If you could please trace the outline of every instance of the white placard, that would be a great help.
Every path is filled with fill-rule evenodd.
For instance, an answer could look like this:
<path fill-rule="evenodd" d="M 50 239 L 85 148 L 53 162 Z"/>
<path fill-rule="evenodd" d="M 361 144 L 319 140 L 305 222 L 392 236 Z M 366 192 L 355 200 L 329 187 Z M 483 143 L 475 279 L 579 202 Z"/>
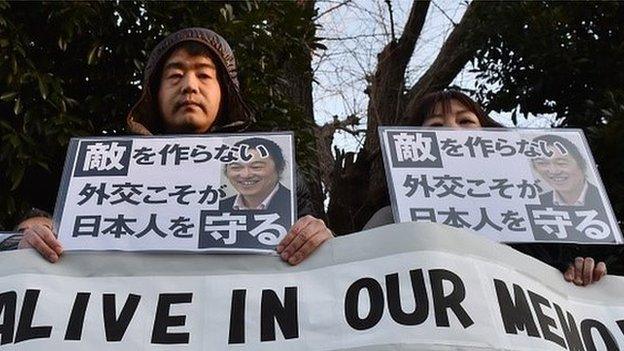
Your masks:
<path fill-rule="evenodd" d="M 206 251 L 271 252 L 293 223 L 295 198 L 293 170 L 294 161 L 292 133 L 266 133 L 260 134 L 142 137 L 120 137 L 71 139 L 55 212 L 55 228 L 66 250 L 189 251 Z M 258 206 L 250 209 L 247 199 L 264 199 Z"/>
<path fill-rule="evenodd" d="M 495 241 L 502 242 L 547 242 L 621 244 L 622 236 L 582 131 L 577 129 L 496 129 L 454 130 L 446 128 L 379 127 L 386 171 L 395 219 L 399 222 L 437 222 L 460 228 L 470 228 Z"/>

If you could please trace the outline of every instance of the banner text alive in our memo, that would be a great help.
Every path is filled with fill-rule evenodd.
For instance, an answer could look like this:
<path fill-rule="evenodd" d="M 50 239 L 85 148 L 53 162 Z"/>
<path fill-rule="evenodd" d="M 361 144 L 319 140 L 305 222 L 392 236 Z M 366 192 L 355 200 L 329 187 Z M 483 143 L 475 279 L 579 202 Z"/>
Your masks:
<path fill-rule="evenodd" d="M 402 325 L 417 325 L 423 323 L 429 314 L 429 305 L 433 306 L 436 327 L 449 327 L 449 312 L 454 313 L 465 329 L 474 323 L 461 304 L 465 296 L 466 289 L 460 277 L 449 270 L 437 269 L 428 271 L 432 291 L 427 293 L 423 270 L 418 268 L 409 272 L 413 293 L 399 292 L 399 272 L 386 275 L 385 283 L 366 277 L 351 283 L 344 296 L 344 319 L 351 328 L 358 330 L 373 328 L 379 321 L 384 313 L 386 300 L 390 315 L 395 322 Z M 248 296 L 246 288 L 232 290 L 231 299 L 228 344 L 243 344 L 246 339 L 246 309 L 257 307 L 260 311 L 260 342 L 276 341 L 277 325 L 285 339 L 299 338 L 301 332 L 299 327 L 298 286 L 287 286 L 282 293 L 269 289 L 262 289 L 259 306 L 247 306 Z M 65 327 L 64 341 L 81 340 L 88 305 L 96 298 L 101 298 L 103 326 L 107 343 L 121 341 L 140 305 L 142 295 L 129 293 L 126 297 L 112 293 L 105 293 L 98 296 L 94 293 L 82 291 L 76 293 Z M 20 299 L 24 302 L 18 307 L 18 291 L 6 291 L 0 294 L 0 345 L 21 342 L 34 339 L 51 338 L 53 325 L 33 325 L 40 295 L 46 293 L 38 289 L 26 289 Z M 190 333 L 182 331 L 170 332 L 169 327 L 185 327 L 186 315 L 171 313 L 171 306 L 178 304 L 192 304 L 196 297 L 193 292 L 159 293 L 151 333 L 151 344 L 189 344 Z M 412 312 L 404 312 L 401 306 L 401 295 L 413 298 L 417 308 Z M 358 301 L 365 289 L 369 293 L 370 309 L 360 311 Z M 443 284 L 452 284 L 452 293 L 445 295 Z M 118 299 L 125 299 L 118 311 Z"/>
<path fill-rule="evenodd" d="M 432 314 L 437 328 L 458 328 L 457 321 L 465 330 L 476 323 L 462 304 L 468 292 L 460 276 L 448 269 L 414 269 L 404 273 L 395 272 L 387 274 L 383 279 L 363 277 L 350 284 L 344 294 L 343 303 L 344 309 L 343 320 L 351 329 L 360 331 L 375 328 L 386 312 L 397 325 L 416 326 L 424 323 Z M 589 318 L 578 320 L 564 307 L 516 284 L 493 279 L 501 320 L 506 334 L 543 339 L 569 350 L 596 349 L 596 344 L 605 344 L 609 350 L 620 349 L 613 333 L 604 322 Z M 246 326 L 251 325 L 246 318 L 247 308 L 257 308 L 260 312 L 260 342 L 269 342 L 277 340 L 278 327 L 284 339 L 296 339 L 304 334 L 299 325 L 299 286 L 286 286 L 282 292 L 269 289 L 263 289 L 259 300 L 249 299 L 248 289 L 234 289 L 231 293 L 228 344 L 245 344 L 246 340 Z M 106 342 L 121 342 L 140 305 L 143 296 L 131 293 L 124 297 L 110 292 L 101 294 L 82 291 L 76 293 L 64 330 L 64 341 L 78 341 L 83 339 L 83 329 L 88 305 L 101 297 L 103 326 Z M 18 306 L 18 291 L 7 291 L 0 293 L 0 345 L 15 344 L 34 339 L 51 338 L 53 326 L 34 323 L 38 300 L 43 291 L 36 289 L 27 289 L 19 297 L 23 304 Z M 190 332 L 184 330 L 186 323 L 186 315 L 170 311 L 173 305 L 192 304 L 197 297 L 194 292 L 158 293 L 151 331 L 151 344 L 188 344 L 191 337 Z M 401 291 L 400 280 L 408 277 L 412 291 Z M 624 320 L 617 320 L 618 331 L 624 334 Z M 412 304 L 416 307 L 411 311 L 405 311 L 403 306 Z M 259 301 L 259 306 L 247 306 L 250 300 Z M 368 304 L 358 301 L 363 297 L 369 299 Z M 118 311 L 118 299 L 124 299 Z"/>

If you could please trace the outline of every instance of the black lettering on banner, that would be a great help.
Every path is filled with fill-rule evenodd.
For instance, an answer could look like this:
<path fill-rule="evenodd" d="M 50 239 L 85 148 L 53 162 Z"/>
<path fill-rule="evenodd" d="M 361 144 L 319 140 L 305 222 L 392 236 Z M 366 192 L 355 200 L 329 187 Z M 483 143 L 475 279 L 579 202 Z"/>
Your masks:
<path fill-rule="evenodd" d="M 240 344 L 245 342 L 245 320 L 246 290 L 242 289 L 237 289 L 232 291 L 231 307 L 229 333 L 228 344 Z"/>
<path fill-rule="evenodd" d="M 426 291 L 423 272 L 422 269 L 410 270 L 410 279 L 415 302 L 415 308 L 413 312 L 409 313 L 404 312 L 401 306 L 401 298 L 398 273 L 386 275 L 387 302 L 389 311 L 392 319 L 396 322 L 403 325 L 418 325 L 424 322 L 427 318 L 429 310 L 429 306 Z"/>
<path fill-rule="evenodd" d="M 494 279 L 494 283 L 502 320 L 507 334 L 517 334 L 518 330 L 522 331 L 526 330 L 527 334 L 532 337 L 541 337 L 534 320 L 524 292 L 520 286 L 513 284 L 514 294 L 514 298 L 512 299 L 505 283 L 499 279 Z"/>
<path fill-rule="evenodd" d="M 103 312 L 106 340 L 110 342 L 117 342 L 121 341 L 138 306 L 141 297 L 140 295 L 130 294 L 129 295 L 118 317 L 117 318 L 116 311 L 115 294 L 103 294 Z"/>
<path fill-rule="evenodd" d="M 619 347 L 614 337 L 606 326 L 602 323 L 596 320 L 592 319 L 586 319 L 581 322 L 580 327 L 582 335 L 583 341 L 585 344 L 587 351 L 597 351 L 596 345 L 593 339 L 592 333 L 592 329 L 596 329 L 599 333 L 605 345 L 607 350 L 612 351 L 620 351 Z"/>
<path fill-rule="evenodd" d="M 542 306 L 544 306 L 551 308 L 551 306 L 548 300 L 542 296 L 529 290 L 528 293 L 542 332 L 543 338 L 550 341 L 555 343 L 564 348 L 566 348 L 566 344 L 563 338 L 552 331 L 550 327 L 557 327 L 554 319 L 544 313 Z"/>
<path fill-rule="evenodd" d="M 28 340 L 42 338 L 49 338 L 52 330 L 52 326 L 32 326 L 32 324 L 40 290 L 31 289 L 27 289 L 25 294 L 15 337 L 15 343 L 17 343 Z"/>
<path fill-rule="evenodd" d="M 81 340 L 85 317 L 87 308 L 91 293 L 87 292 L 80 292 L 76 294 L 76 295 L 70 316 L 65 335 L 64 340 Z"/>
<path fill-rule="evenodd" d="M 372 278 L 362 278 L 351 284 L 347 291 L 345 298 L 345 317 L 347 322 L 353 329 L 360 330 L 365 330 L 374 327 L 382 318 L 384 307 L 384 303 L 383 290 L 379 282 Z M 359 317 L 358 308 L 360 292 L 365 289 L 367 290 L 370 302 L 370 309 L 367 316 L 364 319 Z"/>
<path fill-rule="evenodd" d="M 172 146 L 171 144 L 167 144 L 158 152 L 161 156 L 161 165 L 163 165 L 163 166 L 167 164 L 167 161 L 168 155 L 170 151 L 169 151 Z"/>
<path fill-rule="evenodd" d="M 466 293 L 465 287 L 460 277 L 451 271 L 443 269 L 435 269 L 429 271 L 430 282 L 431 282 L 436 324 L 438 327 L 442 326 L 446 327 L 450 326 L 448 314 L 448 309 L 452 310 L 459 320 L 465 330 L 474 323 L 474 322 L 460 303 L 465 299 Z M 443 281 L 447 281 L 451 283 L 453 287 L 452 292 L 444 297 Z"/>
<path fill-rule="evenodd" d="M 557 304 L 553 303 L 555 309 L 559 320 L 562 327 L 565 339 L 567 343 L 567 349 L 571 351 L 585 351 L 574 317 L 569 313 L 571 312 L 566 311 L 567 319 L 564 315 L 562 310 Z"/>
<path fill-rule="evenodd" d="M 191 303 L 193 295 L 192 293 L 163 293 L 159 295 L 152 333 L 151 344 L 188 344 L 190 336 L 189 332 L 177 333 L 168 333 L 168 327 L 185 326 L 186 315 L 170 315 L 170 308 L 172 304 Z"/>
<path fill-rule="evenodd" d="M 298 321 L 297 287 L 285 287 L 284 292 L 284 303 L 283 306 L 275 291 L 267 289 L 262 291 L 261 306 L 261 341 L 276 341 L 275 321 L 277 321 L 283 334 L 285 339 L 299 338 Z"/>
<path fill-rule="evenodd" d="M 2 320 L 0 326 L 0 345 L 8 344 L 13 342 L 13 337 L 15 325 L 16 308 L 17 300 L 17 293 L 14 291 L 7 291 L 0 294 L 0 316 L 2 316 Z"/>

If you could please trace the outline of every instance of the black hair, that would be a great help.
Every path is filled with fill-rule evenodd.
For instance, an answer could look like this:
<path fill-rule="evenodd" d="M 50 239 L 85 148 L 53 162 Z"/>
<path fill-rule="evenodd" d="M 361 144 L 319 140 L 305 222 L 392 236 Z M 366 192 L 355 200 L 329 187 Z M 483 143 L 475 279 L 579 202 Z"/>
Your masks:
<path fill-rule="evenodd" d="M 236 142 L 234 146 L 246 145 L 253 149 L 257 149 L 261 145 L 268 151 L 269 155 L 273 160 L 275 164 L 278 175 L 281 175 L 285 167 L 286 163 L 281 148 L 273 141 L 268 139 L 255 137 L 253 138 L 249 138 Z"/>
<path fill-rule="evenodd" d="M 444 113 L 447 113 L 451 108 L 451 101 L 456 100 L 469 110 L 475 114 L 479 121 L 482 127 L 501 127 L 503 126 L 487 115 L 480 105 L 467 95 L 457 90 L 444 90 L 430 93 L 422 97 L 417 103 L 414 116 L 411 116 L 414 125 L 418 126 L 422 126 L 426 119 L 432 116 L 437 105 L 441 103 Z"/>

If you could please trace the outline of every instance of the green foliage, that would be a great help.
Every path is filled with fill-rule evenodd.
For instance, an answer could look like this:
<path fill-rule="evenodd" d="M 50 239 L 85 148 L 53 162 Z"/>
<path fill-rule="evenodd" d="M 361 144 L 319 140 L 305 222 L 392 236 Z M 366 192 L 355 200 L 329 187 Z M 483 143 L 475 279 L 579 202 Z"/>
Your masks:
<path fill-rule="evenodd" d="M 250 1 L 224 2 L 44 2 L 0 2 L 0 151 L 0 229 L 9 229 L 26 209 L 32 206 L 52 210 L 68 139 L 75 136 L 124 133 L 126 113 L 139 96 L 143 67 L 152 48 L 166 35 L 182 28 L 196 26 L 211 28 L 226 37 L 234 49 L 239 63 L 242 89 L 257 111 L 258 130 L 286 129 L 295 130 L 302 152 L 300 158 L 309 158 L 313 140 L 310 125 L 302 122 L 305 110 L 291 102 L 285 88 L 285 78 L 294 68 L 302 75 L 309 74 L 309 54 L 315 43 L 314 10 L 291 2 Z M 284 62 L 293 62 L 295 66 L 285 67 Z"/>
<path fill-rule="evenodd" d="M 620 221 L 620 227 L 622 227 L 622 220 L 624 216 L 624 134 L 624 89 L 621 89 L 616 92 L 607 91 L 602 99 L 596 104 L 592 102 L 588 101 L 588 105 L 595 107 L 602 106 L 601 111 L 596 113 L 601 115 L 602 123 L 596 126 L 589 127 L 586 132 L 591 144 L 593 153 L 612 205 L 617 217 Z"/>
<path fill-rule="evenodd" d="M 483 20 L 492 29 L 475 59 L 478 80 L 477 95 L 489 110 L 518 112 L 522 115 L 546 113 L 555 113 L 558 126 L 584 128 L 613 206 L 620 221 L 624 218 L 624 187 L 622 183 L 624 172 L 624 142 L 624 86 L 624 59 L 624 2 L 575 2 L 525 1 L 488 3 L 491 8 L 488 17 Z M 517 113 L 512 116 L 516 124 Z"/>

